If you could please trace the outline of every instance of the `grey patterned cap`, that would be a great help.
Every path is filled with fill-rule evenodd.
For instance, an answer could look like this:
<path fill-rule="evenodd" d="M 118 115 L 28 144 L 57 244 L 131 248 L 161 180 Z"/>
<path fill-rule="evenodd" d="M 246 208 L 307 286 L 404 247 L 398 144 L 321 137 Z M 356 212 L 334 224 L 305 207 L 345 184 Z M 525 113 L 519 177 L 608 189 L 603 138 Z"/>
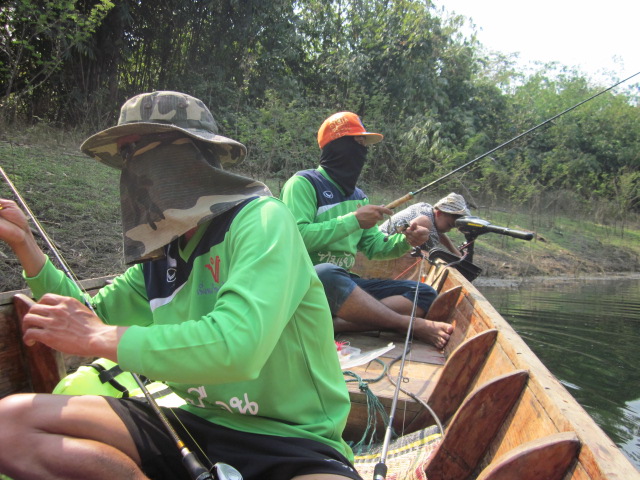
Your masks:
<path fill-rule="evenodd" d="M 123 160 L 118 147 L 118 139 L 133 135 L 142 135 L 174 131 L 179 131 L 186 135 L 214 146 L 222 166 L 232 165 L 242 160 L 246 154 L 246 147 L 241 143 L 218 134 L 218 128 L 213 116 L 202 101 L 186 94 L 172 91 L 156 91 L 138 95 L 130 99 L 122 106 L 118 125 L 102 131 L 88 138 L 80 147 L 83 152 L 93 158 L 114 168 L 122 169 Z"/>
<path fill-rule="evenodd" d="M 449 214 L 456 215 L 469 216 L 470 212 L 466 204 L 466 202 L 463 196 L 452 192 L 452 193 L 441 199 L 433 206 L 435 210 L 436 209 Z"/>

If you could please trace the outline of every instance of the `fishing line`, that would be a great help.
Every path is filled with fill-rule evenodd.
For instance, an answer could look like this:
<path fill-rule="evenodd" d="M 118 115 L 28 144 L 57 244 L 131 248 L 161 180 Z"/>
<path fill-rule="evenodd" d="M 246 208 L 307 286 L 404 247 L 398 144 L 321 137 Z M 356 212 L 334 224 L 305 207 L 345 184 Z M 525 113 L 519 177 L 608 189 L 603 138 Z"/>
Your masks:
<path fill-rule="evenodd" d="M 46 244 L 57 260 L 66 276 L 72 280 L 75 284 L 79 286 L 79 282 L 77 278 L 73 273 L 69 266 L 59 253 L 57 247 L 54 246 L 53 243 L 46 233 L 34 214 L 24 200 L 15 186 L 1 166 L 0 167 L 0 173 L 15 196 L 34 224 L 40 236 Z"/>
<path fill-rule="evenodd" d="M 215 469 L 218 480 L 241 480 L 242 476 L 234 467 L 218 462 L 214 465 L 182 424 L 183 429 L 188 433 L 211 466 L 210 469 L 205 468 L 181 439 L 138 374 L 129 372 L 141 390 L 150 406 L 160 421 L 180 452 L 184 466 L 193 480 L 214 480 L 210 470 Z M 78 280 L 62 257 L 37 219 L 4 170 L 0 166 L 0 173 L 16 197 L 21 206 L 27 213 L 50 250 L 61 266 L 64 273 L 84 295 L 84 304 L 94 315 L 98 316 L 93 306 L 88 300 L 90 296 Z M 171 411 L 176 418 L 175 412 Z"/>
<path fill-rule="evenodd" d="M 398 399 L 400 391 L 400 385 L 402 381 L 407 354 L 410 350 L 409 345 L 410 345 L 413 332 L 413 327 L 417 306 L 419 287 L 422 281 L 423 274 L 424 262 L 421 260 L 419 271 L 408 329 L 406 334 L 403 352 L 395 390 L 390 410 L 389 419 L 381 451 L 380 460 L 374 467 L 374 480 L 385 480 L 388 468 L 386 462 L 388 452 L 393 431 L 393 423 L 397 407 Z M 422 256 L 421 252 L 418 253 Z"/>
<path fill-rule="evenodd" d="M 400 387 L 400 391 L 413 399 L 418 403 L 420 403 L 425 409 L 429 411 L 439 429 L 441 435 L 444 435 L 444 428 L 439 418 L 433 409 L 422 399 L 417 395 L 410 391 Z M 398 357 L 390 361 L 386 375 L 389 381 L 394 387 L 398 385 L 396 381 L 391 377 L 390 373 L 390 369 L 392 365 L 402 358 Z"/>
<path fill-rule="evenodd" d="M 393 209 L 407 202 L 430 187 L 440 182 L 468 166 L 473 164 L 523 137 L 548 124 L 560 117 L 599 96 L 611 90 L 621 84 L 640 74 L 638 71 L 637 73 L 617 82 L 611 86 L 589 97 L 566 109 L 507 141 L 488 151 L 437 179 L 422 187 L 414 192 L 410 192 L 386 205 L 386 208 Z"/>

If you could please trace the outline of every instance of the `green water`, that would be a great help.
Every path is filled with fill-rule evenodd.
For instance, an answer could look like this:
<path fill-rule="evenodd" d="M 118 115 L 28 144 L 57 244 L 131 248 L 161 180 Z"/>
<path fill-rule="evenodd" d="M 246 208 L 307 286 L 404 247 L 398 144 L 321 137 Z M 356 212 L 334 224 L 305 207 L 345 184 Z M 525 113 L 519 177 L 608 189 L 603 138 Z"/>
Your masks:
<path fill-rule="evenodd" d="M 482 279 L 478 279 L 477 287 L 520 335 L 541 360 L 620 448 L 633 464 L 640 470 L 640 277 L 633 279 L 619 279 L 561 282 L 550 280 L 522 284 L 517 287 L 491 287 L 482 285 Z"/>

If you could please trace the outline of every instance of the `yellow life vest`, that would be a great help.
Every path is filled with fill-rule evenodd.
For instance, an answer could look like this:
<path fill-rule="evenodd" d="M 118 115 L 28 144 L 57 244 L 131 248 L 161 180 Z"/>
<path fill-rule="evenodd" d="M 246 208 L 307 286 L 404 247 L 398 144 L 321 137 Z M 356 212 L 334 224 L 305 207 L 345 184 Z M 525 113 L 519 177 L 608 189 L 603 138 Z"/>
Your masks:
<path fill-rule="evenodd" d="M 61 379 L 54 389 L 52 393 L 64 395 L 98 395 L 118 398 L 137 397 L 144 397 L 144 394 L 130 372 L 123 371 L 117 363 L 104 358 L 98 358 L 90 364 L 81 366 L 74 372 Z M 184 403 L 181 397 L 172 392 L 168 386 L 161 382 L 150 382 L 145 385 L 159 405 L 170 407 L 176 407 Z"/>

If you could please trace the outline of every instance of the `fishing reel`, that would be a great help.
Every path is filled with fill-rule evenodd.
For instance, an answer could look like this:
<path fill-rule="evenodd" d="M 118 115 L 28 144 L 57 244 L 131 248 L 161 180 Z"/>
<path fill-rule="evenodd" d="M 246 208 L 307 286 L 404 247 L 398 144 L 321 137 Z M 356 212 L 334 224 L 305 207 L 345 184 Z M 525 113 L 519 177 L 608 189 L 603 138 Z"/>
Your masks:
<path fill-rule="evenodd" d="M 242 480 L 242 475 L 233 467 L 229 465 L 224 463 L 219 462 L 214 465 L 217 480 Z"/>
<path fill-rule="evenodd" d="M 192 480 L 242 480 L 242 475 L 233 467 L 225 463 L 217 462 L 213 467 L 213 472 L 206 469 L 190 451 L 188 456 L 183 457 L 183 464 L 187 470 Z"/>

